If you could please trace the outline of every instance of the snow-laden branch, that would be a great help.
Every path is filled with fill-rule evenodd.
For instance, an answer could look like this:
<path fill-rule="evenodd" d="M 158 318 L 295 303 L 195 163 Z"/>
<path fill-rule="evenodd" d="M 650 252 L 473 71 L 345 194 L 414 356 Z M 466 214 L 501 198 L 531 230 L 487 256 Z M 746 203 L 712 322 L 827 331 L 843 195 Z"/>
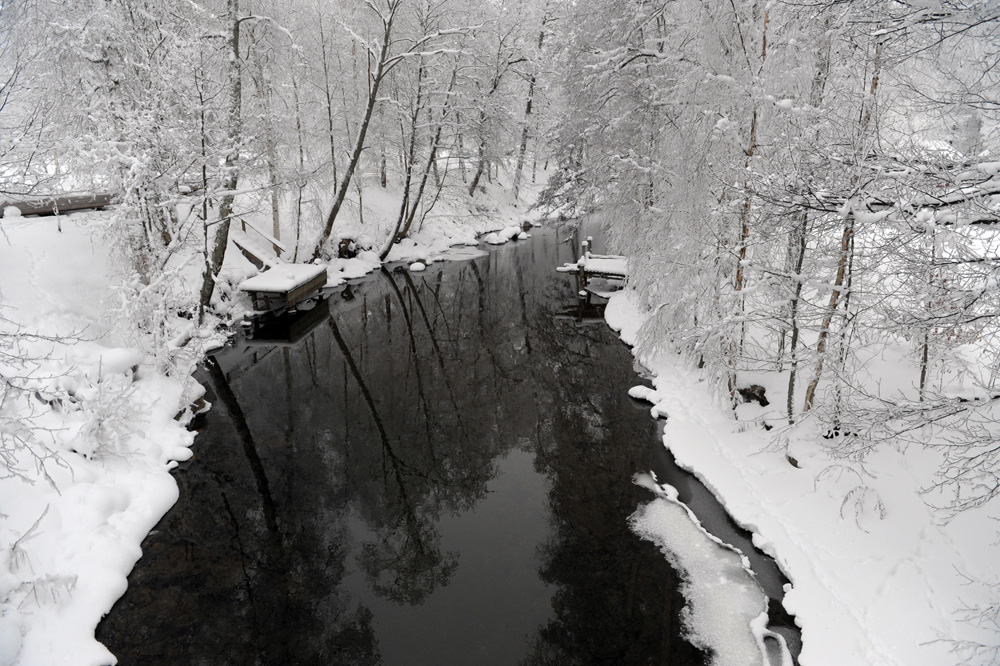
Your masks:
<path fill-rule="evenodd" d="M 461 49 L 454 49 L 442 48 L 429 51 L 417 50 L 438 38 L 459 35 L 465 35 L 483 25 L 478 25 L 438 30 L 433 33 L 428 34 L 413 42 L 411 46 L 401 53 L 397 54 L 386 59 L 383 75 L 387 73 L 405 59 L 413 57 L 428 57 L 436 55 L 449 54 L 456 55 L 461 53 Z"/>
<path fill-rule="evenodd" d="M 409 58 L 418 57 L 430 57 L 438 55 L 459 55 L 463 52 L 459 49 L 442 48 L 429 51 L 409 52 L 399 54 L 391 58 L 386 61 L 386 71 L 388 71 L 401 61 Z"/>
<path fill-rule="evenodd" d="M 351 37 L 359 42 L 369 55 L 377 57 L 379 52 L 379 49 L 374 48 L 369 41 L 365 39 L 358 34 L 348 25 L 342 21 L 338 21 L 338 23 Z"/>
<path fill-rule="evenodd" d="M 245 21 L 252 20 L 262 22 L 269 22 L 280 32 L 281 32 L 287 36 L 292 46 L 297 46 L 296 40 L 292 32 L 272 17 L 264 15 L 254 14 L 237 19 L 237 24 L 241 24 Z"/>

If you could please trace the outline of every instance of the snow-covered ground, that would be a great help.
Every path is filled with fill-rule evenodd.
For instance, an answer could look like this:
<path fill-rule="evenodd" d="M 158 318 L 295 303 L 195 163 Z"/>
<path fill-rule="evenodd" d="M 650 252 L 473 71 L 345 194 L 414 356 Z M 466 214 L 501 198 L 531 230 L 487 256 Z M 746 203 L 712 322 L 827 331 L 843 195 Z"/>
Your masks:
<path fill-rule="evenodd" d="M 803 647 L 799 662 L 805 666 L 931 666 L 965 663 L 987 666 L 1000 660 L 1000 627 L 996 626 L 1000 568 L 999 508 L 995 502 L 945 520 L 929 506 L 925 492 L 941 462 L 938 452 L 921 447 L 880 447 L 861 466 L 832 458 L 808 433 L 796 432 L 783 446 L 775 446 L 775 437 L 754 422 L 763 418 L 756 405 L 742 405 L 735 418 L 698 372 L 672 353 L 639 354 L 638 361 L 655 375 L 653 391 L 634 391 L 653 403 L 653 413 L 667 415 L 663 441 L 681 466 L 691 471 L 713 491 L 736 521 L 752 532 L 755 545 L 774 557 L 791 582 L 783 603 L 801 627 Z M 607 321 L 632 345 L 645 316 L 628 289 L 613 296 L 606 311 Z M 640 531 L 656 538 L 658 529 L 646 521 Z M 768 397 L 780 404 L 777 386 L 768 386 Z M 659 540 L 670 539 L 664 522 Z"/>
<path fill-rule="evenodd" d="M 112 213 L 82 212 L 56 217 L 23 218 L 10 211 L 0 224 L 0 666 L 96 666 L 115 663 L 115 657 L 94 638 L 95 627 L 126 589 L 128 574 L 141 554 L 141 541 L 176 500 L 178 489 L 169 470 L 192 455 L 193 436 L 185 427 L 203 390 L 190 376 L 206 351 L 225 342 L 214 320 L 201 329 L 168 308 L 173 290 L 181 294 L 175 301 L 191 303 L 196 285 L 199 261 L 179 255 L 158 284 L 146 289 L 117 264 L 106 236 Z M 498 182 L 475 200 L 488 202 L 489 208 L 477 204 L 443 205 L 409 238 L 393 247 L 386 261 L 411 263 L 411 271 L 438 260 L 477 255 L 477 234 L 499 230 L 504 242 L 518 236 L 527 205 L 506 195 Z M 234 287 L 257 272 L 231 243 L 215 303 L 219 314 L 237 321 L 250 304 Z M 388 190 L 366 197 L 367 227 L 349 215 L 338 227 L 341 238 L 377 233 L 399 200 Z M 371 272 L 382 264 L 370 249 L 351 259 L 334 259 L 327 267 L 330 287 Z M 264 216 L 246 216 L 257 228 L 267 228 Z M 155 302 L 142 303 L 142 294 L 155 292 Z"/>
<path fill-rule="evenodd" d="M 115 660 L 93 637 L 96 624 L 126 588 L 126 576 L 140 555 L 139 543 L 177 498 L 177 485 L 168 470 L 191 455 L 192 434 L 183 427 L 187 416 L 174 417 L 202 392 L 188 376 L 164 376 L 153 357 L 126 343 L 116 323 L 114 286 L 121 283 L 101 239 L 107 215 L 94 213 L 64 216 L 59 232 L 56 218 L 5 218 L 0 237 L 0 318 L 0 409 L 3 413 L 0 477 L 0 665 L 107 664 Z"/>

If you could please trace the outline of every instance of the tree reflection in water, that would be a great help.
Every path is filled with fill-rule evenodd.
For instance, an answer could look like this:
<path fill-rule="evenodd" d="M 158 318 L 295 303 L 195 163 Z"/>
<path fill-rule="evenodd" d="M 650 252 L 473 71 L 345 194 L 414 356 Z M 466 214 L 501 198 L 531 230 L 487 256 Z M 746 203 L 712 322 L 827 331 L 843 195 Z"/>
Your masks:
<path fill-rule="evenodd" d="M 587 326 L 554 315 L 575 301 L 573 283 L 553 270 L 572 251 L 545 232 L 526 244 L 504 247 L 478 260 L 434 266 L 420 275 L 388 271 L 354 286 L 311 317 L 323 322 L 296 344 L 274 345 L 247 340 L 219 356 L 203 375 L 213 404 L 195 448 L 195 459 L 177 473 L 182 499 L 148 538 L 128 592 L 100 627 L 99 636 L 125 664 L 390 664 L 402 653 L 407 664 L 456 662 L 439 643 L 476 646 L 476 664 L 700 664 L 705 657 L 679 639 L 677 579 L 655 546 L 632 535 L 626 519 L 644 497 L 629 483 L 633 472 L 649 469 L 657 429 L 645 410 L 635 410 L 625 393 L 634 380 L 629 353 L 603 325 Z M 443 593 L 461 594 L 458 571 L 473 558 L 451 527 L 464 516 L 495 521 L 490 530 L 511 530 L 511 513 L 482 511 L 514 454 L 531 456 L 542 492 L 545 500 L 524 509 L 540 527 L 537 543 L 528 543 L 535 568 L 506 571 L 502 561 L 493 562 L 498 597 L 471 600 L 507 616 L 524 615 L 526 629 L 511 637 L 488 625 L 448 642 L 417 635 L 408 646 L 381 608 L 432 608 Z M 536 599 L 515 602 L 499 599 L 522 578 Z"/>

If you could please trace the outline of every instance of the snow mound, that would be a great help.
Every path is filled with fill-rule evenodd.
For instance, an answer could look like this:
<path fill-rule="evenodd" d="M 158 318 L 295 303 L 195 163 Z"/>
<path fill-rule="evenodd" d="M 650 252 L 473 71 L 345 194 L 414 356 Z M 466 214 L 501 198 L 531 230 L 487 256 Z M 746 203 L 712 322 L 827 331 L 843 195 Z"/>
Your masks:
<path fill-rule="evenodd" d="M 631 346 L 636 344 L 639 330 L 645 320 L 641 307 L 638 302 L 638 297 L 632 289 L 627 287 L 624 290 L 617 292 L 610 298 L 605 310 L 605 318 L 609 326 L 618 333 L 623 342 Z"/>
<path fill-rule="evenodd" d="M 0 666 L 12 666 L 16 661 L 21 648 L 21 629 L 12 617 L 4 616 L 0 618 Z"/>
<path fill-rule="evenodd" d="M 495 245 L 501 245 L 516 239 L 522 240 L 530 237 L 522 230 L 521 226 L 513 225 L 504 228 L 499 231 L 492 232 L 483 237 L 483 241 L 488 244 Z"/>

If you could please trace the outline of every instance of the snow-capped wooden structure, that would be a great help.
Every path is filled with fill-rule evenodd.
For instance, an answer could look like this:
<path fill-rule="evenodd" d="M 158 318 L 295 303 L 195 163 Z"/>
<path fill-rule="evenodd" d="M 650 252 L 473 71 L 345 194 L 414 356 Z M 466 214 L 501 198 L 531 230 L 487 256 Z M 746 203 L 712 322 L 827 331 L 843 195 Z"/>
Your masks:
<path fill-rule="evenodd" d="M 239 231 L 232 227 L 230 231 L 230 239 L 236 247 L 254 265 L 263 270 L 283 263 L 279 256 L 287 249 L 280 240 L 260 230 L 243 219 L 239 219 Z"/>
<path fill-rule="evenodd" d="M 613 281 L 622 282 L 626 280 L 628 272 L 628 261 L 626 257 L 619 255 L 601 255 L 592 253 L 593 238 L 589 237 L 582 244 L 581 256 L 576 262 L 568 263 L 556 268 L 557 272 L 573 274 L 577 276 L 578 291 L 585 292 L 592 278 L 600 278 Z"/>
<path fill-rule="evenodd" d="M 284 309 L 291 309 L 303 301 L 317 294 L 326 285 L 327 279 L 326 267 L 322 265 L 282 263 L 277 263 L 267 270 L 240 283 L 239 289 L 250 294 L 255 312 L 263 313 Z"/>
<path fill-rule="evenodd" d="M 264 313 L 295 308 L 298 304 L 318 294 L 327 282 L 326 267 L 322 265 L 290 263 L 281 260 L 280 253 L 286 249 L 279 240 L 259 230 L 244 220 L 240 220 L 240 232 L 232 233 L 230 239 L 246 258 L 264 271 L 259 274 L 240 283 L 238 288 L 251 296 L 255 313 Z M 275 256 L 269 256 L 272 249 Z"/>

